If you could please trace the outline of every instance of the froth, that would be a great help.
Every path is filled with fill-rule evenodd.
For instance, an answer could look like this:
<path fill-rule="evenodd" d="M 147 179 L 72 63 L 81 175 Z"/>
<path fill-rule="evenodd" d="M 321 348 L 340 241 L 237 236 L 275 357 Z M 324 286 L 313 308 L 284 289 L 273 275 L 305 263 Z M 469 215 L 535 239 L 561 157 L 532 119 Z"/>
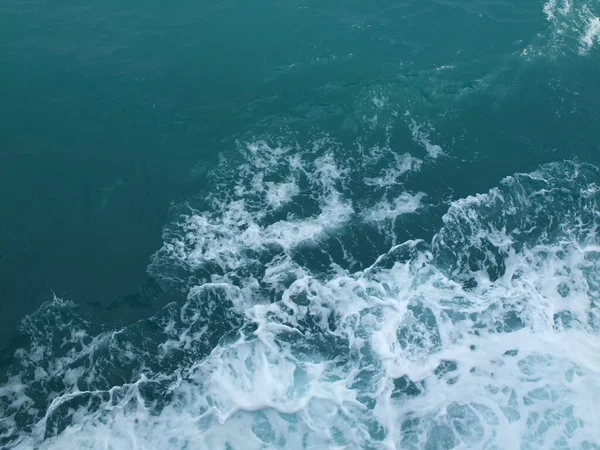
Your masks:
<path fill-rule="evenodd" d="M 326 152 L 320 140 L 310 161 L 283 147 L 259 144 L 249 151 L 248 164 L 230 190 L 210 199 L 215 209 L 186 215 L 184 227 L 170 230 L 168 256 L 180 260 L 191 273 L 212 262 L 211 279 L 195 284 L 182 304 L 169 304 L 155 316 L 120 330 L 98 331 L 77 316 L 75 305 L 56 299 L 22 325 L 33 344 L 20 352 L 10 380 L 0 391 L 0 405 L 4 417 L 2 443 L 13 448 L 214 449 L 329 449 L 460 448 L 502 449 L 525 448 L 592 448 L 600 439 L 600 423 L 594 411 L 600 398 L 599 326 L 600 246 L 595 234 L 598 226 L 597 199 L 600 175 L 595 167 L 577 163 L 550 164 L 533 173 L 508 176 L 496 189 L 452 203 L 432 244 L 416 239 L 390 248 L 369 265 L 355 272 L 339 265 L 318 274 L 312 269 L 317 248 L 345 239 L 345 225 L 354 220 L 381 222 L 418 209 L 420 193 L 385 197 L 378 209 L 362 208 L 348 201 L 345 190 L 355 176 L 336 151 Z M 269 201 L 267 182 L 299 185 L 299 190 L 280 205 Z M 297 209 L 302 195 L 312 201 Z M 289 207 L 286 217 L 276 220 L 278 212 Z"/>
<path fill-rule="evenodd" d="M 551 0 L 544 4 L 544 12 L 551 26 L 549 37 L 549 53 L 555 56 L 566 49 L 576 51 L 581 55 L 586 55 L 599 39 L 600 31 L 600 21 L 593 8 L 593 2 L 575 4 L 569 0 L 557 1 L 559 0 Z"/>
<path fill-rule="evenodd" d="M 571 12 L 572 4 L 571 0 L 561 0 L 563 1 L 555 0 L 549 0 L 544 6 L 543 10 L 547 17 L 547 19 L 552 20 L 556 19 L 557 15 L 561 15 L 565 16 Z"/>
<path fill-rule="evenodd" d="M 430 140 L 430 135 L 434 128 L 429 124 L 420 124 L 416 122 L 413 118 L 410 118 L 410 127 L 412 134 L 413 140 L 417 143 L 424 148 L 430 158 L 434 159 L 444 154 L 442 147 L 436 144 L 433 144 Z"/>
<path fill-rule="evenodd" d="M 582 35 L 580 40 L 582 45 L 581 50 L 584 53 L 590 50 L 594 43 L 600 42 L 600 18 L 594 16 L 590 14 L 590 17 L 586 18 L 588 23 L 584 33 Z"/>
<path fill-rule="evenodd" d="M 207 281 L 232 281 L 234 272 L 237 279 L 252 277 L 262 283 L 265 266 L 276 272 L 272 265 L 294 265 L 299 258 L 323 258 L 308 255 L 309 251 L 329 253 L 325 248 L 332 245 L 341 246 L 341 259 L 329 262 L 344 266 L 355 263 L 358 257 L 352 247 L 357 244 L 353 238 L 350 242 L 346 230 L 350 227 L 361 226 L 380 231 L 383 239 L 390 239 L 390 231 L 379 226 L 380 222 L 392 220 L 399 216 L 416 212 L 425 196 L 421 193 L 408 193 L 402 188 L 403 181 L 411 172 L 419 169 L 423 161 L 391 148 L 388 143 L 375 144 L 365 149 L 360 141 L 350 148 L 325 135 L 318 135 L 300 144 L 293 136 L 282 135 L 277 139 L 267 137 L 249 142 L 237 142 L 239 164 L 232 164 L 230 159 L 224 160 L 212 175 L 210 192 L 199 207 L 182 206 L 182 214 L 165 231 L 163 248 L 155 255 L 151 268 L 153 275 L 171 284 L 188 286 L 190 272 Z M 384 108 L 385 100 L 376 96 L 373 102 L 377 108 Z M 357 183 L 375 188 L 362 192 L 356 188 Z"/>

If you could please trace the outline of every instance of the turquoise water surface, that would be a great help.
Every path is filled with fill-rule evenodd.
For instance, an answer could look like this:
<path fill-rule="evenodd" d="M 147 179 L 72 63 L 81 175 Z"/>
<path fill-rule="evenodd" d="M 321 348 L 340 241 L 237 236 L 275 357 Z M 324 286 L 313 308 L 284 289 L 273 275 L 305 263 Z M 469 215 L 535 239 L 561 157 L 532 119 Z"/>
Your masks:
<path fill-rule="evenodd" d="M 99 2 L 0 1 L 0 443 L 2 449 L 224 449 L 600 449 L 600 237 L 600 4 L 599 0 L 499 1 L 343 1 Z"/>

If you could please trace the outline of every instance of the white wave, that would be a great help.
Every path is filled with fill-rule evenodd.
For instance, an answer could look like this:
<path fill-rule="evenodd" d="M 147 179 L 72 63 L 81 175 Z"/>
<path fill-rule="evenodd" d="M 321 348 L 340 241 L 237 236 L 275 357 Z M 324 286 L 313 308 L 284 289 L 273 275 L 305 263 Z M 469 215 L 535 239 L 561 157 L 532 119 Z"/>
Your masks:
<path fill-rule="evenodd" d="M 363 271 L 353 272 L 343 269 L 315 275 L 284 253 L 265 261 L 264 278 L 281 287 L 271 301 L 256 301 L 261 287 L 250 276 L 235 284 L 226 280 L 193 287 L 183 305 L 170 304 L 155 317 L 118 331 L 96 332 L 73 313 L 74 305 L 56 299 L 23 324 L 34 345 L 18 353 L 18 371 L 0 391 L 0 407 L 5 418 L 0 424 L 1 439 L 11 437 L 9 448 L 72 449 L 364 449 L 472 448 L 477 449 L 590 449 L 600 441 L 600 420 L 595 412 L 600 396 L 600 275 L 600 243 L 596 236 L 599 218 L 597 207 L 599 174 L 593 167 L 572 163 L 550 164 L 533 173 L 507 177 L 497 189 L 452 203 L 431 246 L 415 239 L 393 247 Z M 241 208 L 207 232 L 224 239 L 223 245 L 211 244 L 224 259 L 226 242 L 235 256 L 222 266 L 231 272 L 240 264 L 248 264 L 243 248 L 275 242 L 289 252 L 301 241 L 296 232 L 324 213 L 323 223 L 343 215 L 342 186 L 349 174 L 332 156 L 323 155 L 310 172 L 306 162 L 297 166 L 310 173 L 319 211 L 299 223 L 259 224 L 256 207 Z M 405 194 L 380 211 L 377 220 L 418 208 L 421 194 Z M 240 238 L 226 227 L 256 222 L 256 236 Z M 36 419 L 16 437 L 10 433 L 27 416 Z M 186 241 L 197 241 L 202 230 L 188 229 Z"/>
<path fill-rule="evenodd" d="M 581 52 L 585 53 L 590 50 L 595 43 L 600 43 L 600 18 L 593 16 L 587 18 L 588 23 L 584 33 L 582 35 L 580 40 L 581 44 Z"/>
<path fill-rule="evenodd" d="M 388 150 L 391 155 L 394 163 L 382 169 L 381 173 L 376 176 L 363 177 L 363 182 L 367 185 L 382 188 L 389 187 L 400 183 L 399 181 L 405 174 L 419 170 L 423 162 L 422 160 L 414 157 L 407 153 L 403 154 L 398 154 Z"/>
<path fill-rule="evenodd" d="M 436 144 L 433 144 L 430 140 L 430 133 L 434 130 L 431 124 L 420 124 L 416 122 L 413 118 L 410 118 L 411 122 L 410 127 L 412 134 L 413 141 L 423 147 L 427 153 L 430 158 L 435 159 L 444 154 L 442 147 Z"/>
<path fill-rule="evenodd" d="M 543 10 L 548 20 L 555 20 L 557 17 L 557 15 L 565 16 L 569 14 L 572 8 L 572 4 L 571 0 L 550 0 L 544 4 Z"/>
<path fill-rule="evenodd" d="M 424 195 L 423 193 L 412 194 L 408 193 L 404 193 L 392 200 L 383 199 L 378 202 L 377 205 L 363 211 L 363 215 L 367 221 L 373 221 L 377 222 L 394 219 L 403 214 L 412 213 L 416 212 L 419 208 Z"/>
<path fill-rule="evenodd" d="M 575 314 L 583 307 L 576 297 L 564 298 L 557 292 L 537 290 L 553 272 L 544 255 L 537 263 L 537 269 L 523 273 L 518 280 L 506 278 L 481 290 L 467 293 L 433 267 L 425 253 L 416 259 L 368 274 L 342 275 L 325 282 L 302 278 L 285 292 L 279 303 L 253 306 L 247 314 L 258 326 L 255 339 L 248 335 L 231 345 L 215 349 L 209 358 L 198 362 L 184 378 L 170 385 L 174 400 L 156 416 L 142 394 L 143 378 L 118 405 L 94 414 L 86 406 L 73 417 L 73 424 L 56 437 L 44 441 L 43 448 L 131 448 L 135 449 L 204 448 L 260 449 L 291 448 L 558 448 L 575 448 L 596 442 L 599 437 L 595 406 L 600 398 L 600 344 L 582 327 L 557 329 L 553 312 L 565 308 Z M 312 338 L 300 323 L 309 315 L 315 318 L 329 346 L 339 338 L 343 343 L 332 359 L 315 341 L 305 354 L 301 346 Z M 335 313 L 337 330 L 326 332 L 327 316 Z M 515 255 L 515 268 L 529 267 L 526 256 Z M 310 300 L 305 307 L 295 302 L 294 297 L 303 294 Z M 506 316 L 517 310 L 514 324 Z M 32 441 L 24 441 L 19 448 L 30 448 Z M 588 254 L 598 249 L 579 249 Z M 514 328 L 502 332 L 497 327 Z"/>
<path fill-rule="evenodd" d="M 238 142 L 238 154 L 241 161 L 236 165 L 225 159 L 211 177 L 215 182 L 207 196 L 204 209 L 186 208 L 182 218 L 165 232 L 163 248 L 155 255 L 151 271 L 158 276 L 179 284 L 188 283 L 171 269 L 176 266 L 185 271 L 210 273 L 210 281 L 230 279 L 231 270 L 262 280 L 266 259 L 285 266 L 300 252 L 312 248 L 315 252 L 334 241 L 341 247 L 345 264 L 355 263 L 356 257 L 348 253 L 349 242 L 338 240 L 347 227 L 360 222 L 368 225 L 385 219 L 382 215 L 390 216 L 415 212 L 423 195 L 409 199 L 402 191 L 400 180 L 419 168 L 423 162 L 407 153 L 399 153 L 386 145 L 375 145 L 363 150 L 359 142 L 355 148 L 346 148 L 328 136 L 318 136 L 301 145 L 289 136 L 281 136 L 288 143 L 284 145 L 273 139 L 259 139 L 246 143 Z M 362 183 L 382 190 L 376 197 L 396 198 L 392 203 L 373 208 L 372 203 L 378 201 L 372 192 L 365 192 L 366 200 L 355 195 L 355 183 Z M 383 97 L 375 96 L 373 101 L 381 107 L 385 105 Z M 389 231 L 379 228 L 380 232 L 390 236 Z M 211 264 L 220 268 L 218 276 Z"/>
<path fill-rule="evenodd" d="M 548 39 L 548 51 L 551 55 L 555 56 L 566 49 L 576 51 L 581 55 L 586 55 L 597 41 L 600 39 L 600 20 L 598 16 L 595 12 L 596 2 L 573 3 L 571 0 L 549 0 L 544 6 L 543 10 L 551 27 Z M 524 54 L 541 53 L 532 48 L 528 50 L 524 50 Z"/>
<path fill-rule="evenodd" d="M 273 146 L 264 141 L 257 141 L 241 146 L 244 162 L 230 174 L 225 172 L 216 192 L 209 196 L 211 209 L 207 211 L 194 211 L 186 216 L 182 224 L 183 233 L 176 235 L 165 243 L 160 253 L 181 262 L 192 269 L 209 262 L 216 263 L 226 271 L 236 269 L 245 264 L 248 250 L 260 251 L 275 246 L 286 252 L 303 243 L 317 239 L 329 230 L 333 230 L 347 222 L 354 212 L 351 200 L 345 200 L 339 190 L 349 169 L 341 167 L 327 148 L 330 141 L 324 138 L 314 143 L 305 155 L 295 146 Z M 293 203 L 300 192 L 301 182 L 318 204 L 311 215 L 296 218 L 292 211 L 286 219 L 266 224 L 265 217 Z M 269 177 L 282 179 L 280 181 L 267 181 Z M 228 163 L 224 163 L 225 170 L 229 170 Z"/>

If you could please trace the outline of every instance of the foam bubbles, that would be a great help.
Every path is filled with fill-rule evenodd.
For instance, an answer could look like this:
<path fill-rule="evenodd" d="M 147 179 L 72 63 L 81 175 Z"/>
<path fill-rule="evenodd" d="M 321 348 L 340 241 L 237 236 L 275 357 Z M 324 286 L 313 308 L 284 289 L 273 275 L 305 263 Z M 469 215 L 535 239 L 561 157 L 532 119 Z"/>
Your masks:
<path fill-rule="evenodd" d="M 406 174 L 419 169 L 424 161 L 414 157 L 407 153 L 401 154 L 394 153 L 389 149 L 383 150 L 376 148 L 374 150 L 381 154 L 386 153 L 390 154 L 393 162 L 387 166 L 383 168 L 378 176 L 368 176 L 363 178 L 363 182 L 367 185 L 384 189 L 395 185 L 402 184 L 401 181 Z"/>
<path fill-rule="evenodd" d="M 544 6 L 544 13 L 551 26 L 549 38 L 550 53 L 555 56 L 566 49 L 578 52 L 581 55 L 586 55 L 598 40 L 600 33 L 600 21 L 595 11 L 593 2 L 575 4 L 570 0 L 549 0 Z"/>
<path fill-rule="evenodd" d="M 581 44 L 581 52 L 585 53 L 585 52 L 589 51 L 596 42 L 600 42 L 600 18 L 593 16 L 587 18 L 588 25 L 587 26 L 584 33 L 582 35 L 580 40 Z"/>
<path fill-rule="evenodd" d="M 424 148 L 430 158 L 435 159 L 444 154 L 442 147 L 431 142 L 430 137 L 431 134 L 434 129 L 430 124 L 420 124 L 410 117 L 410 128 L 412 135 L 413 141 Z"/>
<path fill-rule="evenodd" d="M 405 193 L 392 200 L 383 199 L 375 206 L 362 212 L 366 220 L 380 222 L 378 221 L 393 220 L 402 214 L 413 213 L 419 209 L 424 194 L 420 193 L 416 194 Z"/>
<path fill-rule="evenodd" d="M 548 20 L 555 20 L 558 15 L 566 16 L 570 13 L 572 8 L 572 4 L 571 0 L 561 0 L 563 1 L 555 0 L 550 0 L 544 4 L 543 10 Z"/>
<path fill-rule="evenodd" d="M 399 216 L 417 212 L 425 194 L 404 192 L 402 182 L 422 165 L 421 160 L 391 148 L 388 143 L 363 149 L 360 143 L 348 148 L 327 135 L 318 135 L 301 143 L 292 136 L 281 135 L 277 140 L 268 136 L 248 142 L 237 142 L 239 164 L 224 159 L 212 175 L 210 192 L 197 207 L 182 206 L 182 213 L 164 232 L 164 245 L 154 257 L 150 270 L 154 276 L 172 285 L 189 287 L 192 273 L 195 277 L 191 284 L 210 280 L 240 283 L 251 278 L 270 290 L 265 270 L 278 273 L 277 266 L 307 266 L 306 260 L 313 260 L 319 271 L 332 264 L 347 267 L 357 264 L 364 250 L 357 237 L 347 233 L 349 228 L 360 228 L 372 234 L 376 231 L 378 242 L 393 241 L 393 233 L 380 223 L 393 221 Z M 375 188 L 361 192 L 355 188 L 357 183 Z M 377 108 L 382 108 L 386 103 L 379 97 L 379 102 Z"/>
<path fill-rule="evenodd" d="M 370 264 L 354 272 L 337 264 L 331 271 L 315 272 L 312 259 L 298 257 L 308 240 L 310 252 L 345 236 L 348 221 L 386 221 L 416 211 L 423 196 L 409 193 L 384 199 L 375 210 L 348 205 L 344 189 L 353 172 L 331 151 L 314 158 L 315 166 L 302 159 L 271 181 L 273 163 L 295 157 L 293 152 L 277 146 L 272 154 L 259 145 L 249 153 L 265 162 L 259 182 L 253 169 L 219 201 L 213 201 L 221 215 L 198 212 L 186 217 L 187 229 L 178 235 L 182 260 L 195 271 L 204 264 L 216 263 L 212 278 L 190 288 L 185 302 L 169 304 L 151 318 L 118 330 L 97 330 L 81 319 L 74 304 L 56 299 L 26 320 L 22 326 L 32 344 L 19 352 L 7 383 L 0 389 L 2 444 L 10 448 L 215 449 L 399 448 L 566 449 L 592 448 L 600 439 L 600 424 L 594 410 L 600 398 L 600 358 L 598 301 L 600 294 L 600 246 L 595 233 L 598 225 L 597 200 L 600 173 L 592 166 L 569 162 L 546 165 L 534 172 L 507 177 L 495 190 L 452 202 L 432 243 L 414 239 L 391 247 Z M 280 206 L 269 203 L 266 182 L 303 186 Z M 312 210 L 302 218 L 293 207 L 304 193 L 312 193 Z M 268 215 L 291 206 L 297 217 L 268 221 Z M 237 198 L 237 188 L 244 188 L 244 199 Z"/>

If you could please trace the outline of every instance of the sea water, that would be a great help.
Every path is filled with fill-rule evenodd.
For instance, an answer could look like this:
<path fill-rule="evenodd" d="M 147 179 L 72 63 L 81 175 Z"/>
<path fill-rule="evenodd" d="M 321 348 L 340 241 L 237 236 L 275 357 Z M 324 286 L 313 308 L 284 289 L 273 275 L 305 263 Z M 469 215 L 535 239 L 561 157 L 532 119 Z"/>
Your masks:
<path fill-rule="evenodd" d="M 226 449 L 600 449 L 600 206 L 600 64 L 600 4 L 596 1 L 505 2 L 423 1 L 260 2 L 183 3 L 2 3 L 2 60 L 8 68 L 3 115 L 5 133 L 4 169 L 19 167 L 10 156 L 27 148 L 25 136 L 42 125 L 18 126 L 29 107 L 35 120 L 47 120 L 70 143 L 90 138 L 92 120 L 104 133 L 123 136 L 115 149 L 102 142 L 112 162 L 147 158 L 156 192 L 172 192 L 158 245 L 146 254 L 147 283 L 133 296 L 109 299 L 92 309 L 93 293 L 81 292 L 76 281 L 48 287 L 49 299 L 20 311 L 14 336 L 8 343 L 0 380 L 0 446 L 9 449 Z M 127 197 L 142 210 L 158 200 L 134 188 L 144 182 L 116 177 L 103 185 L 88 220 L 115 210 L 114 235 L 96 237 L 100 246 L 118 244 L 122 256 L 86 251 L 82 272 L 123 259 L 143 236 L 144 220 L 132 207 L 119 210 L 111 204 Z M 82 108 L 103 111 L 43 118 L 45 113 L 61 110 L 57 92 L 44 93 L 56 75 L 69 108 L 90 91 L 100 102 L 82 102 Z M 26 71 L 40 106 L 22 104 L 26 89 L 17 82 L 19 70 Z M 96 152 L 81 151 L 80 170 L 93 172 Z M 118 266 L 111 274 L 116 287 L 135 269 Z M 43 157 L 61 162 L 57 144 Z M 42 154 L 32 150 L 31 165 L 37 168 Z M 37 214 L 37 224 L 51 223 L 47 215 Z M 113 128 L 97 125 L 101 115 Z"/>

